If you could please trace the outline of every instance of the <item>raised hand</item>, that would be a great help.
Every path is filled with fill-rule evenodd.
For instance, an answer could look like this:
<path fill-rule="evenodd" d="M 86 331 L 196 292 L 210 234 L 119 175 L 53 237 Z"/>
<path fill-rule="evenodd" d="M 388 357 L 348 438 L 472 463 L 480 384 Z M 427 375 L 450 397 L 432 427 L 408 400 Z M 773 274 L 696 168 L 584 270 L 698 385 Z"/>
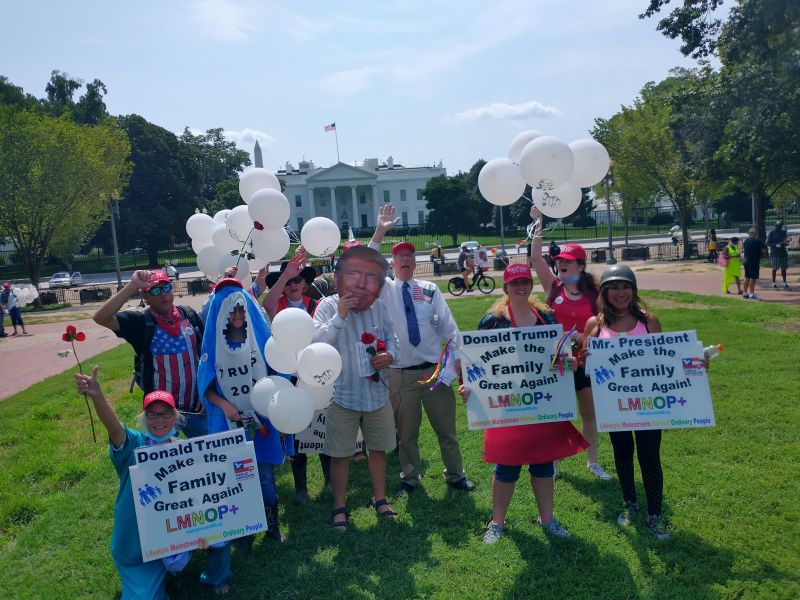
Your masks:
<path fill-rule="evenodd" d="M 399 223 L 400 219 L 396 217 L 396 207 L 391 204 L 384 204 L 379 209 L 378 217 L 376 226 L 376 230 L 382 230 L 384 233 L 392 229 L 395 225 Z"/>

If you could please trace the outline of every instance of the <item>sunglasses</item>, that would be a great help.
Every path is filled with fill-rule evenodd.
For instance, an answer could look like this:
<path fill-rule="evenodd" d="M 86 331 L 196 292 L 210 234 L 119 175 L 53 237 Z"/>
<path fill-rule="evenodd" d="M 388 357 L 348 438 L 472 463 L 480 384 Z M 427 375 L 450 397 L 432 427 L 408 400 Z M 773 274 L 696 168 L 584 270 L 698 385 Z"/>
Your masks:
<path fill-rule="evenodd" d="M 297 276 L 297 277 L 287 280 L 287 284 L 296 285 L 296 284 L 300 284 L 305 279 L 301 276 Z"/>
<path fill-rule="evenodd" d="M 166 410 L 159 412 L 150 412 L 146 413 L 147 419 L 154 420 L 160 417 L 166 419 L 173 417 L 176 411 L 170 410 Z"/>
<path fill-rule="evenodd" d="M 172 284 L 167 283 L 162 286 L 152 288 L 148 290 L 148 294 L 152 296 L 158 296 L 162 294 L 167 294 L 171 292 L 172 288 Z"/>

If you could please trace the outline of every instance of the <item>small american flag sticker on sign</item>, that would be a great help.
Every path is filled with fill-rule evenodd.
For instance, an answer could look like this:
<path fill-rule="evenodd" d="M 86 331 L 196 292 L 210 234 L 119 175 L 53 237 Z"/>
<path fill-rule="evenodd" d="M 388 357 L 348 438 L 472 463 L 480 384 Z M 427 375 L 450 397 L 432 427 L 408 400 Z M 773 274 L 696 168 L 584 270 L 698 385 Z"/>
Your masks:
<path fill-rule="evenodd" d="M 419 286 L 414 286 L 412 293 L 412 298 L 415 300 L 425 301 L 431 303 L 432 299 L 436 289 L 429 289 L 423 288 Z"/>

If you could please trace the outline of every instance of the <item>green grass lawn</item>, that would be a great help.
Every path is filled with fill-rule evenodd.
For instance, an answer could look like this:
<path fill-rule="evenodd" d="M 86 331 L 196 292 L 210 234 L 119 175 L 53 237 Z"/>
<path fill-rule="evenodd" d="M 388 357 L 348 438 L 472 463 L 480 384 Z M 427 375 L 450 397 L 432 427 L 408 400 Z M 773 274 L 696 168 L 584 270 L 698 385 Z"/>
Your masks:
<path fill-rule="evenodd" d="M 281 517 L 288 540 L 283 546 L 259 538 L 248 561 L 234 560 L 233 598 L 693 598 L 800 598 L 800 445 L 797 434 L 800 339 L 800 309 L 728 298 L 700 297 L 682 293 L 655 293 L 645 295 L 667 330 L 696 329 L 701 341 L 726 345 L 723 354 L 713 362 L 710 378 L 717 422 L 715 428 L 666 431 L 661 448 L 665 480 L 665 511 L 674 536 L 658 544 L 642 523 L 624 531 L 614 524 L 621 500 L 616 478 L 606 483 L 589 477 L 583 455 L 562 461 L 556 486 L 555 515 L 574 536 L 566 540 L 551 540 L 537 527 L 533 495 L 522 477 L 510 509 L 508 534 L 494 547 L 480 544 L 491 510 L 491 466 L 481 461 L 482 433 L 466 430 L 463 406 L 459 405 L 460 437 L 468 475 L 479 487 L 474 494 L 450 493 L 443 482 L 435 437 L 426 422 L 422 431 L 424 489 L 393 504 L 400 516 L 397 523 L 379 523 L 366 505 L 371 495 L 366 464 L 353 463 L 348 501 L 353 524 L 345 536 L 332 531 L 327 523 L 331 497 L 323 488 L 317 459 L 308 461 L 312 502 L 304 508 L 294 504 L 290 469 L 279 469 L 279 494 L 283 499 Z M 120 588 L 109 550 L 113 504 L 118 486 L 105 443 L 92 444 L 84 400 L 75 393 L 70 373 L 64 373 L 0 402 L 0 598 L 115 598 Z M 108 396 L 113 399 L 123 420 L 130 423 L 140 404 L 141 394 L 128 395 L 132 351 L 124 345 L 96 357 Z M 197 581 L 203 561 L 196 555 L 185 572 L 167 584 L 173 599 L 213 597 Z M 470 298 L 450 303 L 462 329 L 473 329 L 493 298 Z M 599 461 L 614 475 L 610 444 L 603 434 Z M 396 489 L 399 468 L 394 453 L 389 463 L 388 490 Z"/>

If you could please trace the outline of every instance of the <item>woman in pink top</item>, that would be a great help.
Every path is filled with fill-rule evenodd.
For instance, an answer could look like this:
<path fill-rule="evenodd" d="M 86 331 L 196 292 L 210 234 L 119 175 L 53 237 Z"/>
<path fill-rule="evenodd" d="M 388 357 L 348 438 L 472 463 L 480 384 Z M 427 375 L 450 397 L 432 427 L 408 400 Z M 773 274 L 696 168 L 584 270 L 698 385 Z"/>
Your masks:
<path fill-rule="evenodd" d="M 552 311 L 557 323 L 562 325 L 566 333 L 575 326 L 580 337 L 582 337 L 587 320 L 597 314 L 598 284 L 597 279 L 586 270 L 586 252 L 580 244 L 566 244 L 561 246 L 560 253 L 554 257 L 556 270 L 555 276 L 550 270 L 542 254 L 542 217 L 535 205 L 530 212 L 532 218 L 537 221 L 532 243 L 531 263 L 544 290 L 546 302 Z M 610 480 L 609 476 L 598 463 L 598 435 L 590 380 L 586 375 L 581 360 L 574 374 L 574 381 L 578 407 L 580 412 L 582 434 L 589 443 L 587 451 L 587 470 L 602 480 Z"/>
<path fill-rule="evenodd" d="M 647 520 L 648 527 L 657 540 L 667 539 L 670 535 L 661 516 L 663 495 L 663 478 L 660 456 L 661 430 L 610 431 L 616 469 L 624 500 L 623 508 L 616 521 L 621 526 L 630 525 L 640 510 L 636 495 L 633 464 L 634 440 L 647 500 L 648 515 Z M 636 278 L 631 269 L 624 265 L 615 265 L 602 272 L 598 315 L 589 319 L 586 325 L 585 336 L 607 338 L 623 335 L 639 335 L 662 332 L 660 323 L 653 313 L 647 313 L 638 295 Z"/>

